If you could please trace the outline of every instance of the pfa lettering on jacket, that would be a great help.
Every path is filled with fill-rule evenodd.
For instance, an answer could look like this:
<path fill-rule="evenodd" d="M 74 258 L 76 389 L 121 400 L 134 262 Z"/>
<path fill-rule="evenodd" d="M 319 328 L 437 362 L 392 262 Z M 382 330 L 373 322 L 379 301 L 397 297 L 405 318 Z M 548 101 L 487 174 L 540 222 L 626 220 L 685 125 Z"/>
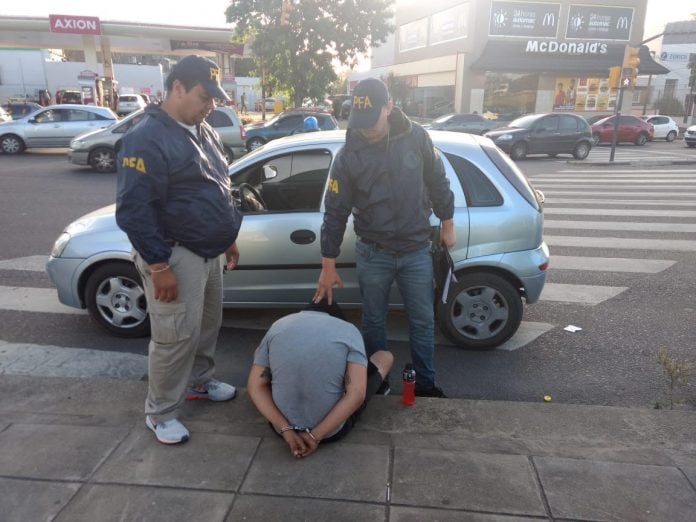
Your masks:
<path fill-rule="evenodd" d="M 127 168 L 132 168 L 144 174 L 146 173 L 145 163 L 143 159 L 138 157 L 124 157 L 122 161 L 122 167 Z"/>

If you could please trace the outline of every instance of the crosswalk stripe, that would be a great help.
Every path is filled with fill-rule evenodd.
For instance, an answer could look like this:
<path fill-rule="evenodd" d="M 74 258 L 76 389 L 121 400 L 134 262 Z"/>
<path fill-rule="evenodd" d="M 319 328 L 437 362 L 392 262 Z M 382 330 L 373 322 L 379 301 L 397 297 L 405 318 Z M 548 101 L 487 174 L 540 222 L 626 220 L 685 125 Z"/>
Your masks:
<path fill-rule="evenodd" d="M 667 232 L 690 233 L 696 233 L 696 224 L 678 223 L 648 223 L 634 222 L 612 221 L 576 221 L 554 220 L 545 220 L 544 224 L 544 228 L 580 230 L 616 230 L 646 232 Z"/>
<path fill-rule="evenodd" d="M 33 256 L 29 256 L 4 260 L 0 260 L 0 269 L 9 270 L 13 270 L 32 271 L 41 272 L 45 271 L 45 266 L 49 256 L 41 255 L 35 255 Z"/>
<path fill-rule="evenodd" d="M 550 301 L 579 304 L 596 305 L 601 303 L 618 295 L 627 289 L 627 287 L 620 287 L 593 285 L 565 284 L 558 283 L 546 283 L 542 292 L 540 299 L 542 301 Z"/>
<path fill-rule="evenodd" d="M 621 191 L 606 191 L 606 187 L 601 192 L 595 191 L 544 189 L 543 193 L 547 196 L 551 195 L 594 196 L 599 198 L 603 196 L 646 196 L 646 190 L 632 190 L 628 187 Z M 655 197 L 693 198 L 696 198 L 696 192 L 683 191 L 675 192 L 655 192 L 650 189 L 649 194 Z M 532 184 L 537 188 L 536 182 Z"/>
<path fill-rule="evenodd" d="M 667 251 L 696 252 L 696 241 L 692 240 L 672 240 L 647 238 L 643 239 L 608 237 L 559 236 L 549 235 L 544 235 L 544 239 L 548 246 L 558 246 L 609 249 L 630 249 L 634 250 Z"/>
<path fill-rule="evenodd" d="M 571 186 L 578 185 L 580 189 L 583 186 L 590 186 L 609 185 L 613 184 L 618 185 L 626 184 L 631 185 L 644 185 L 648 186 L 661 185 L 681 185 L 692 189 L 696 187 L 696 179 L 692 180 L 688 179 L 678 179 L 674 180 L 670 179 L 600 179 L 593 180 L 581 179 L 571 179 L 557 178 L 552 180 L 540 180 L 542 183 L 534 183 L 544 186 Z"/>
<path fill-rule="evenodd" d="M 40 288 L 0 286 L 0 310 L 8 310 L 28 312 L 56 313 L 69 314 L 85 314 L 86 311 L 66 306 L 60 303 L 58 299 L 56 290 L 51 288 Z"/>
<path fill-rule="evenodd" d="M 599 198 L 591 199 L 580 199 L 556 197 L 547 197 L 543 207 L 546 208 L 550 205 L 559 204 L 597 204 L 620 205 L 643 206 L 677 206 L 688 207 L 692 206 L 696 207 L 696 201 L 647 200 L 627 199 L 603 199 Z"/>
<path fill-rule="evenodd" d="M 535 340 L 537 338 L 555 327 L 553 324 L 541 322 L 532 322 L 522 321 L 518 330 L 512 338 L 511 338 L 502 345 L 496 348 L 497 350 L 508 351 L 513 351 L 523 347 Z"/>
<path fill-rule="evenodd" d="M 548 208 L 544 207 L 544 214 L 567 215 L 613 216 L 651 217 L 691 218 L 696 216 L 696 211 L 680 210 L 661 210 L 639 209 L 626 209 L 576 208 L 554 207 Z"/>
<path fill-rule="evenodd" d="M 632 175 L 640 173 L 648 174 L 663 173 L 682 173 L 689 172 L 685 169 L 615 169 L 610 169 L 603 170 L 593 169 L 575 169 L 559 170 L 560 173 L 582 173 L 595 174 L 604 172 L 608 172 L 614 174 L 620 174 L 624 173 Z"/>
<path fill-rule="evenodd" d="M 129 353 L 57 346 L 20 343 L 11 343 L 0 340 L 0 374 L 29 375 L 37 376 L 91 378 L 142 379 L 147 373 L 147 356 Z"/>
<path fill-rule="evenodd" d="M 661 272 L 669 268 L 674 265 L 677 261 L 667 260 L 637 259 L 631 258 L 614 258 L 583 256 L 571 256 L 551 255 L 550 270 L 576 270 L 617 272 L 636 273 L 648 273 L 652 274 Z"/>

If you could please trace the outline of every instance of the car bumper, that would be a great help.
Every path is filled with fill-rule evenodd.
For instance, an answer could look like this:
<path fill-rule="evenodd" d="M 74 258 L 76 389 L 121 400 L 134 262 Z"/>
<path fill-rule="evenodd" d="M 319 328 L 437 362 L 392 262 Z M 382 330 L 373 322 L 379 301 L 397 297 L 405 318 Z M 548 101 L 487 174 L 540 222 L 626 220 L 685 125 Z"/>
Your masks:
<path fill-rule="evenodd" d="M 509 153 L 511 151 L 512 147 L 515 142 L 514 140 L 505 140 L 497 141 L 499 140 L 494 140 L 495 145 L 505 152 L 505 153 Z"/>
<path fill-rule="evenodd" d="M 79 151 L 69 150 L 68 154 L 68 158 L 69 162 L 78 165 L 88 165 L 89 152 L 85 150 L 86 151 Z"/>
<path fill-rule="evenodd" d="M 84 262 L 84 259 L 66 258 L 59 258 L 50 256 L 46 266 L 46 270 L 51 281 L 57 287 L 58 299 L 62 304 L 76 308 L 85 308 L 78 293 L 78 283 L 77 279 L 80 265 Z"/>
<path fill-rule="evenodd" d="M 690 144 L 696 143 L 696 134 L 686 134 L 684 137 L 684 141 L 687 143 L 692 143 Z"/>
<path fill-rule="evenodd" d="M 500 267 L 505 269 L 516 275 L 520 280 L 524 288 L 526 300 L 529 305 L 538 301 L 544 287 L 547 276 L 547 270 L 541 270 L 540 267 L 544 266 L 548 267 L 550 257 L 548 247 L 545 242 L 543 242 L 537 249 L 504 254 L 500 262 Z"/>

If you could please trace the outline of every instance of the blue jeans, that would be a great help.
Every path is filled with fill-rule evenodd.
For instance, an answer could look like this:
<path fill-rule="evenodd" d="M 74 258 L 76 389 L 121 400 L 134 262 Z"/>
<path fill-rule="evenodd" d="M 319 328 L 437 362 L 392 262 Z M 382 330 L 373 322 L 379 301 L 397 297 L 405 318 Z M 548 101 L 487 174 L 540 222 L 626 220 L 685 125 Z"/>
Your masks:
<path fill-rule="evenodd" d="M 432 256 L 429 247 L 399 255 L 392 254 L 375 245 L 356 241 L 356 252 L 357 274 L 362 300 L 362 331 L 368 357 L 377 351 L 387 349 L 386 322 L 390 289 L 395 280 L 404 304 L 408 319 L 411 356 L 418 385 L 428 387 L 435 384 L 434 355 L 434 293 Z"/>

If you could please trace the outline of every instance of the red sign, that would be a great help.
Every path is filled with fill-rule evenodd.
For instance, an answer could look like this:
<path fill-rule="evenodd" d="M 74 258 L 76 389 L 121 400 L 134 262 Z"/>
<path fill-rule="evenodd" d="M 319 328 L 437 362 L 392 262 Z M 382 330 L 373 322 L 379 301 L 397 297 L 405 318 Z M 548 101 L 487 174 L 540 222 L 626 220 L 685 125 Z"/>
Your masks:
<path fill-rule="evenodd" d="M 97 35 L 101 34 L 100 22 L 98 17 L 62 15 L 54 15 L 49 15 L 50 31 L 57 33 L 86 34 L 90 34 Z"/>

